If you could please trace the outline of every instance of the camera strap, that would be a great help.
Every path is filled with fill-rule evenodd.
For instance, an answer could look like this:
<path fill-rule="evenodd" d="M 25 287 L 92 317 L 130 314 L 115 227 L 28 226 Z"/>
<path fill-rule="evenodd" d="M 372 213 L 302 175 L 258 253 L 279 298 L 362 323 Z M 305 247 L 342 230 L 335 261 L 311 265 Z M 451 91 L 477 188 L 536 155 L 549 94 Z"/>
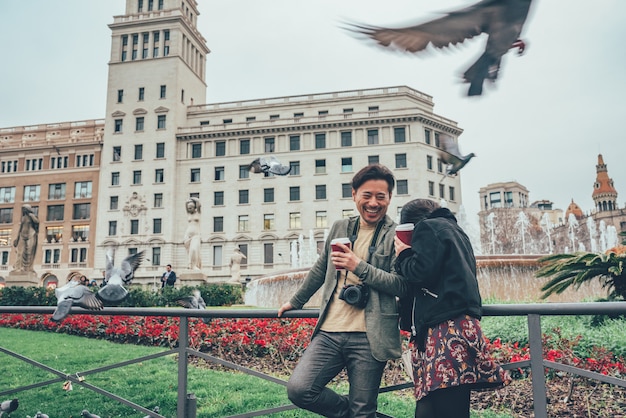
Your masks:
<path fill-rule="evenodd" d="M 385 217 L 379 221 L 377 225 L 370 244 L 368 248 L 368 257 L 366 261 L 369 265 L 372 256 L 376 249 L 378 238 L 385 220 Z M 352 233 L 349 238 L 353 249 L 355 248 L 355 242 L 357 238 L 360 225 L 360 217 L 357 217 L 353 228 Z M 344 277 L 344 286 L 347 282 L 347 271 Z M 338 278 L 341 273 L 341 270 L 337 270 Z"/>

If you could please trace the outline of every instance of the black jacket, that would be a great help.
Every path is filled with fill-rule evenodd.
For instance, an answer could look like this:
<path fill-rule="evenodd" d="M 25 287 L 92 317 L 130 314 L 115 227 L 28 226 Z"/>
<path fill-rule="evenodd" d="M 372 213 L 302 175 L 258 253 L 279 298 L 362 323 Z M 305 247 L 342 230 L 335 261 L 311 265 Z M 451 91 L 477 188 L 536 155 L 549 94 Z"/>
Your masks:
<path fill-rule="evenodd" d="M 396 271 L 402 274 L 408 281 L 416 298 L 413 318 L 417 334 L 417 342 L 422 343 L 427 329 L 465 313 L 480 320 L 482 313 L 482 304 L 476 277 L 476 262 L 469 238 L 457 224 L 455 216 L 446 208 L 441 208 L 434 211 L 429 217 L 416 225 L 412 237 L 411 248 L 401 251 L 396 262 Z"/>

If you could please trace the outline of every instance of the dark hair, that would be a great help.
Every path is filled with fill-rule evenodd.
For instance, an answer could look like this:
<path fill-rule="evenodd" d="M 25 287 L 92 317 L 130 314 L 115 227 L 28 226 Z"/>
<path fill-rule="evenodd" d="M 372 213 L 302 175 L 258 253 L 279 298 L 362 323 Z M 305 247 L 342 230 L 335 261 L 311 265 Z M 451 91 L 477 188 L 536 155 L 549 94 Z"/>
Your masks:
<path fill-rule="evenodd" d="M 171 264 L 167 264 L 166 266 L 171 268 L 172 267 Z"/>
<path fill-rule="evenodd" d="M 440 208 L 440 205 L 435 201 L 428 199 L 422 199 L 418 198 L 407 203 L 402 207 L 400 219 L 400 223 L 411 223 L 416 224 L 429 216 L 434 211 Z"/>
<path fill-rule="evenodd" d="M 385 180 L 388 184 L 388 192 L 391 194 L 395 186 L 395 179 L 392 172 L 386 167 L 378 163 L 374 163 L 363 168 L 353 176 L 351 185 L 353 190 L 357 190 L 366 182 L 370 180 Z"/>

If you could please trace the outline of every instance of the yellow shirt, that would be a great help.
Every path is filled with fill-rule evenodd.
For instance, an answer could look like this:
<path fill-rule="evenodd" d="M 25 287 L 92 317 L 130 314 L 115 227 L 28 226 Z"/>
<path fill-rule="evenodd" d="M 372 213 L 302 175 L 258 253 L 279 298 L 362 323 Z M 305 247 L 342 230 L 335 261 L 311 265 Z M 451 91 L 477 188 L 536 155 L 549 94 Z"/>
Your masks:
<path fill-rule="evenodd" d="M 364 309 L 356 307 L 347 303 L 343 300 L 339 299 L 339 294 L 344 285 L 344 280 L 346 280 L 346 284 L 358 284 L 360 281 L 357 276 L 348 271 L 346 276 L 346 271 L 342 270 L 335 289 L 332 300 L 329 304 L 326 316 L 320 329 L 327 332 L 366 332 Z M 369 248 L 376 226 L 364 225 L 360 224 L 359 230 L 357 238 L 353 245 L 353 252 L 362 260 L 367 261 L 369 254 Z"/>

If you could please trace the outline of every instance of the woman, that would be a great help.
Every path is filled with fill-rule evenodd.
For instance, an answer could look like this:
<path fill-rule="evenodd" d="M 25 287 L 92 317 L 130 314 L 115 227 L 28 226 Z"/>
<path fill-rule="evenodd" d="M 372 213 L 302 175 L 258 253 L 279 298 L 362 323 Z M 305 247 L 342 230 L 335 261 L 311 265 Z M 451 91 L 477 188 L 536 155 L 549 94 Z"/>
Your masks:
<path fill-rule="evenodd" d="M 455 216 L 446 208 L 441 208 L 436 202 L 425 199 L 415 199 L 404 206 L 401 212 L 401 223 L 415 223 L 410 246 L 404 243 L 395 237 L 396 271 L 405 276 L 413 290 L 415 298 L 413 319 L 415 332 L 412 337 L 413 347 L 412 357 L 416 402 L 415 417 L 457 418 L 470 417 L 470 390 L 475 389 L 493 389 L 509 383 L 510 379 L 507 373 L 490 358 L 480 324 L 482 305 L 476 277 L 476 263 L 469 238 L 457 224 Z"/>

